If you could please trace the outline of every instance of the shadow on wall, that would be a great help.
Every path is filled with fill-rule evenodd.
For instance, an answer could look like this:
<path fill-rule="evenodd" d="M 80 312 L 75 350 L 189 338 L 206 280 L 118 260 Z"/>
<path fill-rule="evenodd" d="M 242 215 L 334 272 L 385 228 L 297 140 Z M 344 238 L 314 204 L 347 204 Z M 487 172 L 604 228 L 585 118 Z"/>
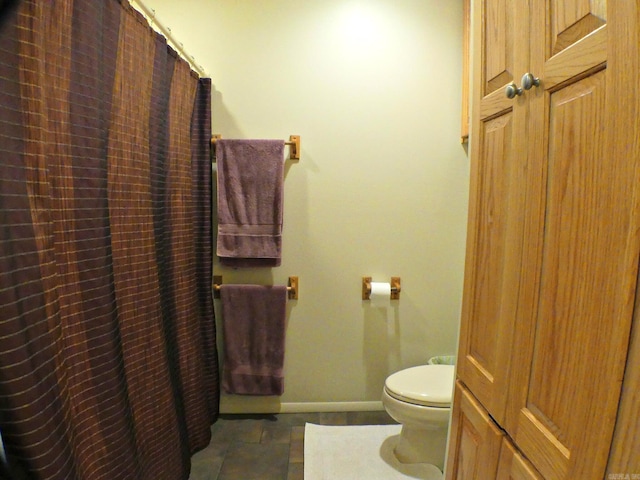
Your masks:
<path fill-rule="evenodd" d="M 226 106 L 223 100 L 222 92 L 216 90 L 212 86 L 212 134 L 222 134 L 224 138 L 231 139 L 256 138 L 250 133 L 246 134 L 239 126 L 230 110 Z M 285 162 L 285 179 L 293 162 Z M 305 165 L 306 167 L 311 163 L 307 155 Z M 215 201 L 217 193 L 215 190 L 213 193 Z M 213 171 L 215 175 L 216 170 L 214 162 Z M 300 132 L 291 132 L 288 134 L 297 134 Z M 214 218 L 214 224 L 217 224 L 217 218 Z M 214 179 L 214 190 L 216 189 L 215 178 Z M 214 216 L 218 213 L 214 211 Z"/>
<path fill-rule="evenodd" d="M 222 93 L 218 91 L 213 86 L 212 91 L 212 123 L 214 131 L 213 133 L 223 133 L 226 138 L 243 138 L 243 134 L 235 119 L 231 113 L 226 107 L 224 103 Z M 224 126 L 224 132 L 214 130 L 220 126 Z"/>
<path fill-rule="evenodd" d="M 376 398 L 382 395 L 382 389 L 391 366 L 401 363 L 400 334 L 400 323 L 399 306 L 394 304 L 384 305 L 371 304 L 371 300 L 363 300 L 362 303 L 364 328 L 362 349 L 366 372 L 365 385 L 367 398 Z"/>

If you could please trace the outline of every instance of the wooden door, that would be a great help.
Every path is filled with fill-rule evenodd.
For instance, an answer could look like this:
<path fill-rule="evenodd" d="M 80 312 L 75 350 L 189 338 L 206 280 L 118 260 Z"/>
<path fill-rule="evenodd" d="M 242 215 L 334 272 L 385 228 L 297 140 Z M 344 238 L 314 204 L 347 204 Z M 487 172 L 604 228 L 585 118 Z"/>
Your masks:
<path fill-rule="evenodd" d="M 630 35 L 637 40 L 637 1 L 531 0 L 531 73 L 540 77 L 540 86 L 525 93 L 529 103 L 529 164 L 523 271 L 518 310 L 518 328 L 513 364 L 513 392 L 506 427 L 520 449 L 546 479 L 603 479 L 618 405 L 627 352 L 637 276 L 639 218 L 638 208 L 639 164 L 637 138 L 630 145 L 625 130 L 637 133 L 636 87 L 638 71 L 628 71 L 638 61 L 627 62 L 624 47 Z M 627 82 L 634 85 L 628 94 L 619 94 Z"/>
<path fill-rule="evenodd" d="M 504 417 L 509 368 L 519 281 L 522 242 L 526 160 L 525 138 L 527 111 L 525 96 L 510 99 L 505 96 L 505 86 L 513 82 L 519 83 L 518 72 L 523 72 L 528 66 L 528 19 L 521 12 L 528 2 L 520 0 L 487 0 L 474 2 L 474 56 L 471 146 L 471 179 L 464 291 L 457 374 L 499 423 Z"/>
<path fill-rule="evenodd" d="M 456 382 L 449 442 L 449 450 L 446 468 L 446 480 L 478 479 L 494 479 L 496 475 L 502 439 L 504 434 L 495 424 L 484 409 L 478 402 L 460 382 Z"/>
<path fill-rule="evenodd" d="M 520 454 L 506 436 L 502 442 L 501 450 L 498 469 L 496 480 L 544 480 L 531 464 Z"/>

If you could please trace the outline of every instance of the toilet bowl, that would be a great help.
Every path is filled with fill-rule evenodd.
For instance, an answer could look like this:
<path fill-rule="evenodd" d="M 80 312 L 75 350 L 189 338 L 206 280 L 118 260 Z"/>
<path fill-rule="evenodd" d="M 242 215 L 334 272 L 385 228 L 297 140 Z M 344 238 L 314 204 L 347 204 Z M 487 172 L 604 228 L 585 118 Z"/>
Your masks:
<path fill-rule="evenodd" d="M 382 402 L 389 415 L 402 425 L 401 432 L 394 450 L 397 459 L 403 463 L 426 463 L 434 465 L 443 470 L 449 418 L 451 407 L 454 378 L 454 365 L 425 365 L 410 368 L 394 373 L 386 379 L 382 397 Z"/>

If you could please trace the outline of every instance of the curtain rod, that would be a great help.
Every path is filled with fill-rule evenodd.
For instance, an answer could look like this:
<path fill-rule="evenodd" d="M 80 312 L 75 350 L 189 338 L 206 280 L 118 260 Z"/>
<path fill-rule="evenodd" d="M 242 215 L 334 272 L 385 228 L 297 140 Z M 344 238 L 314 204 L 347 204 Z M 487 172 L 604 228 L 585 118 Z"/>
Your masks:
<path fill-rule="evenodd" d="M 129 3 L 146 17 L 149 22 L 151 27 L 159 31 L 163 34 L 170 44 L 178 53 L 183 59 L 187 61 L 194 70 L 202 77 L 209 77 L 205 70 L 198 64 L 196 63 L 195 58 L 186 51 L 182 43 L 176 40 L 172 33 L 170 28 L 166 26 L 157 18 L 155 10 L 150 8 L 141 0 L 129 0 Z"/>

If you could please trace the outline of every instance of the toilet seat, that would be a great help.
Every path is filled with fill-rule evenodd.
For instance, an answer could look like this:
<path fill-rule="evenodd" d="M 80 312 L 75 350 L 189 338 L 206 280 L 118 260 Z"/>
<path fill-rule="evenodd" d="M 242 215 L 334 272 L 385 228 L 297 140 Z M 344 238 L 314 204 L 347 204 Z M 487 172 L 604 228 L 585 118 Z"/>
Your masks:
<path fill-rule="evenodd" d="M 390 396 L 404 402 L 435 408 L 451 408 L 454 377 L 454 365 L 423 365 L 402 370 L 391 375 L 385 380 L 385 389 Z"/>

